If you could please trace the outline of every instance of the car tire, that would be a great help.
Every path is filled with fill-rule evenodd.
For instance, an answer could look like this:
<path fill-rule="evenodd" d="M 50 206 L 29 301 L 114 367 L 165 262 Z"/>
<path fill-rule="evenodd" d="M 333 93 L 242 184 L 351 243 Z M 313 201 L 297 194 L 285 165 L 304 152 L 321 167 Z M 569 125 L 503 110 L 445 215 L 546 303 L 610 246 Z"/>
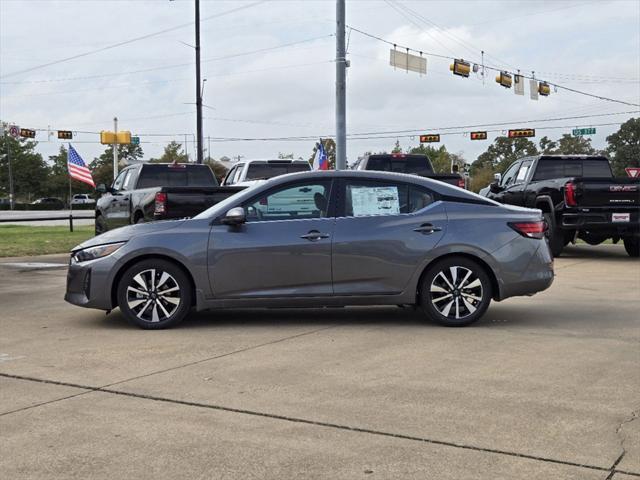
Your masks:
<path fill-rule="evenodd" d="M 563 231 L 555 227 L 555 223 L 550 213 L 543 213 L 543 217 L 548 227 L 545 236 L 546 239 L 553 257 L 559 257 L 564 249 L 565 243 L 565 237 Z"/>
<path fill-rule="evenodd" d="M 461 327 L 469 325 L 480 319 L 484 314 L 489 306 L 492 296 L 492 284 L 488 274 L 482 266 L 474 261 L 465 257 L 454 256 L 438 261 L 430 266 L 423 276 L 420 287 L 420 302 L 423 310 L 428 317 L 441 325 L 451 327 Z"/>
<path fill-rule="evenodd" d="M 120 279 L 117 289 L 117 298 L 120 309 L 127 320 L 138 327 L 145 329 L 162 329 L 174 326 L 183 320 L 191 309 L 193 296 L 191 282 L 186 273 L 177 265 L 169 261 L 158 259 L 148 259 L 139 262 L 127 269 Z"/>
<path fill-rule="evenodd" d="M 627 253 L 630 257 L 636 258 L 640 256 L 640 238 L 634 237 L 624 238 L 623 241 L 625 249 Z"/>
<path fill-rule="evenodd" d="M 102 214 L 95 217 L 95 234 L 96 236 L 106 232 L 108 229 L 107 224 Z"/>

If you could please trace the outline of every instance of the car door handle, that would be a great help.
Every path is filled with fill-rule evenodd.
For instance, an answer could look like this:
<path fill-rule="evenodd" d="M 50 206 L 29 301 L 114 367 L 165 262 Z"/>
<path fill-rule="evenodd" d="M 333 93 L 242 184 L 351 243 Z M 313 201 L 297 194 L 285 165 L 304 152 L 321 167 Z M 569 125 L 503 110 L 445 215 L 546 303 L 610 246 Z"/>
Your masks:
<path fill-rule="evenodd" d="M 329 238 L 328 234 L 321 233 L 317 230 L 313 230 L 299 237 L 302 239 L 304 239 L 312 241 L 316 241 L 320 239 Z"/>
<path fill-rule="evenodd" d="M 413 229 L 413 231 L 425 234 L 431 234 L 442 230 L 442 228 L 440 227 L 433 226 L 432 224 L 426 223 L 427 224 L 423 224 L 419 227 Z"/>

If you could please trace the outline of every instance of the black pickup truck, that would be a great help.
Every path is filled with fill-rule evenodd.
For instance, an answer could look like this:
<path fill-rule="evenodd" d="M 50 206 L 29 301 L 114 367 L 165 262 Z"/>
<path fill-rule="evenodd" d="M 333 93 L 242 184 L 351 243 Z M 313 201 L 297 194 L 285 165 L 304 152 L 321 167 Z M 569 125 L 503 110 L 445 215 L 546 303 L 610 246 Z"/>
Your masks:
<path fill-rule="evenodd" d="M 97 191 L 103 194 L 96 204 L 95 217 L 95 229 L 96 235 L 120 226 L 157 220 L 191 217 L 247 187 L 220 187 L 212 171 L 207 165 L 145 163 L 127 167 L 121 171 L 109 188 L 103 184 L 97 185 Z"/>
<path fill-rule="evenodd" d="M 614 177 L 608 159 L 602 156 L 572 155 L 543 155 L 523 158 L 515 162 L 486 189 L 480 193 L 499 202 L 542 210 L 548 226 L 548 240 L 553 255 L 558 256 L 566 245 L 578 238 L 593 246 L 611 238 L 615 244 L 622 239 L 627 253 L 632 257 L 638 257 L 640 252 L 640 179 L 624 177 Z"/>
<path fill-rule="evenodd" d="M 418 154 L 410 154 L 395 153 L 391 154 L 374 154 L 366 156 L 356 162 L 351 169 L 360 170 L 370 170 L 396 172 L 420 176 L 444 182 L 461 188 L 465 188 L 465 179 L 460 175 L 456 173 L 452 174 L 435 174 L 430 160 L 426 155 Z"/>

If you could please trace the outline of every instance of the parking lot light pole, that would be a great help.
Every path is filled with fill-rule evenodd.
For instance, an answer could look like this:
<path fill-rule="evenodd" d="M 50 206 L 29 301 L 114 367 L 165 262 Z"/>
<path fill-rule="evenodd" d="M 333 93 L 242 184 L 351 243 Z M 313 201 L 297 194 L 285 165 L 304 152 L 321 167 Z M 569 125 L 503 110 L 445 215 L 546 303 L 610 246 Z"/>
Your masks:
<path fill-rule="evenodd" d="M 336 111 L 336 169 L 341 170 L 346 169 L 346 71 L 347 63 L 346 58 L 345 35 L 345 0 L 337 0 L 336 5 Z"/>
<path fill-rule="evenodd" d="M 115 181 L 116 178 L 118 173 L 118 159 L 117 144 L 118 146 L 117 139 L 117 121 L 118 121 L 117 117 L 114 117 L 114 132 L 113 155 L 113 180 Z"/>

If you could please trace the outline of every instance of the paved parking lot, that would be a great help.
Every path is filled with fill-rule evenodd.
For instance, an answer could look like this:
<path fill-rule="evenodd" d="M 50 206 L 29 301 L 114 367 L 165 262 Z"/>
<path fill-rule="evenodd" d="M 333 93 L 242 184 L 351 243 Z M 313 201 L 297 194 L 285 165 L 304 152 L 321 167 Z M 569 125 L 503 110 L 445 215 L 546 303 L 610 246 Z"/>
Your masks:
<path fill-rule="evenodd" d="M 468 329 L 447 329 L 426 322 L 420 314 L 405 308 L 228 311 L 195 315 L 175 330 L 151 332 L 131 328 L 116 310 L 109 315 L 64 304 L 65 267 L 36 269 L 7 258 L 0 266 L 0 477 L 9 479 L 66 478 L 155 478 L 232 479 L 247 478 L 594 479 L 626 480 L 640 477 L 640 297 L 640 263 L 629 259 L 620 246 L 570 247 L 556 263 L 557 278 L 551 289 L 531 298 L 519 298 L 493 304 L 484 320 Z M 50 256 L 28 261 L 65 262 L 63 257 Z"/>

